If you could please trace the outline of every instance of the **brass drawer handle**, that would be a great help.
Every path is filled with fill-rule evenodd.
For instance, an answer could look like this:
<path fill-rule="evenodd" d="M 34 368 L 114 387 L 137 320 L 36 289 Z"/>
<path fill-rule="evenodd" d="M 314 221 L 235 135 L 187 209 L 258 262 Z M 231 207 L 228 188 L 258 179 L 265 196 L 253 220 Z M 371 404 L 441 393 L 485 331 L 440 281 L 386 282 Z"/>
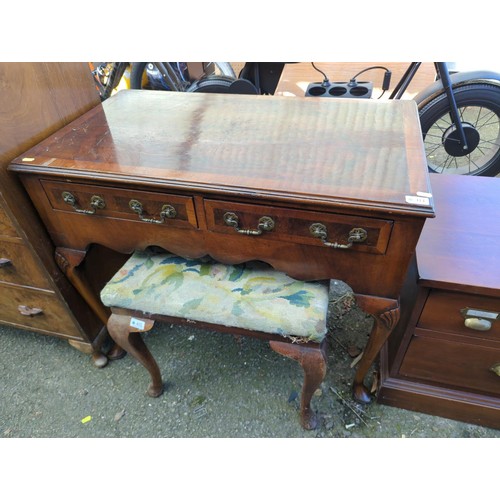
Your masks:
<path fill-rule="evenodd" d="M 478 331 L 486 331 L 490 330 L 492 326 L 492 322 L 488 320 L 484 319 L 476 318 L 467 318 L 464 322 L 465 327 Z"/>
<path fill-rule="evenodd" d="M 490 370 L 494 372 L 496 375 L 500 376 L 500 362 L 496 363 L 490 367 Z"/>
<path fill-rule="evenodd" d="M 493 321 L 499 320 L 500 313 L 493 312 L 480 310 L 469 308 L 465 308 L 460 311 L 465 318 L 464 322 L 464 326 L 471 329 L 478 331 L 489 331 L 492 327 Z"/>
<path fill-rule="evenodd" d="M 90 215 L 95 214 L 97 209 L 105 209 L 105 202 L 102 197 L 97 195 L 92 195 L 90 203 L 91 209 L 84 209 L 78 208 L 76 197 L 70 192 L 64 191 L 62 194 L 63 201 L 74 208 L 75 212 Z"/>
<path fill-rule="evenodd" d="M 343 244 L 336 242 L 331 242 L 327 241 L 328 236 L 327 229 L 325 225 L 320 223 L 313 223 L 310 227 L 310 233 L 315 237 L 321 239 L 324 245 L 329 247 L 341 249 L 348 249 L 352 247 L 354 243 L 361 243 L 367 239 L 367 231 L 362 228 L 354 228 L 350 231 L 347 239 L 348 243 L 347 244 Z"/>
<path fill-rule="evenodd" d="M 34 307 L 30 307 L 25 305 L 19 305 L 18 307 L 18 311 L 22 314 L 20 315 L 33 317 L 34 316 L 40 315 L 43 313 L 43 309 Z"/>
<path fill-rule="evenodd" d="M 12 265 L 12 261 L 10 259 L 4 258 L 0 258 L 0 268 L 7 267 L 11 265 Z"/>
<path fill-rule="evenodd" d="M 165 219 L 174 219 L 177 215 L 176 209 L 171 205 L 167 204 L 163 205 L 160 214 L 160 219 L 150 218 L 144 217 L 143 212 L 143 208 L 142 203 L 137 200 L 133 199 L 128 203 L 131 210 L 138 215 L 141 221 L 151 223 L 161 224 L 165 222 Z"/>
<path fill-rule="evenodd" d="M 275 228 L 275 223 L 273 219 L 268 216 L 264 216 L 259 219 L 257 228 L 256 230 L 246 229 L 241 229 L 238 227 L 239 223 L 239 218 L 235 213 L 231 212 L 226 212 L 223 217 L 225 224 L 229 226 L 234 228 L 239 234 L 251 235 L 255 236 L 260 235 L 265 231 L 271 231 Z"/>

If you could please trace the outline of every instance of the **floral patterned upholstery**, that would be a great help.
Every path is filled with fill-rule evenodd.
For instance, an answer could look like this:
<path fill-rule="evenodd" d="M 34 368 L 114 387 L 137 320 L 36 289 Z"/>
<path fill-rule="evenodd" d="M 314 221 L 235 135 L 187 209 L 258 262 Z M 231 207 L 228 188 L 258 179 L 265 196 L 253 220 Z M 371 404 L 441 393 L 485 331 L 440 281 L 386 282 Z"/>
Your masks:
<path fill-rule="evenodd" d="M 277 334 L 289 337 L 300 337 L 304 340 L 321 342 L 326 335 L 329 292 L 327 282 L 307 282 L 295 280 L 259 261 L 236 265 L 225 265 L 207 258 L 199 259 L 186 259 L 166 252 L 158 253 L 149 249 L 145 251 L 136 251 L 101 291 L 101 299 L 106 306 L 125 308 L 152 314 L 180 317 L 192 320 Z"/>

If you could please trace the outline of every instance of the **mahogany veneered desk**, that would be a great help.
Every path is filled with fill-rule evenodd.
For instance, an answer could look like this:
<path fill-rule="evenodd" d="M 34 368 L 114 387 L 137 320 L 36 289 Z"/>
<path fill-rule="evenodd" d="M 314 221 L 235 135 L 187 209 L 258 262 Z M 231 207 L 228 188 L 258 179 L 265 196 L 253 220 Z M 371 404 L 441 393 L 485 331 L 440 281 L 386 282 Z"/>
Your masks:
<path fill-rule="evenodd" d="M 293 97 L 177 93 L 129 90 L 117 94 L 14 160 L 9 168 L 19 174 L 56 246 L 56 259 L 66 275 L 104 322 L 109 314 L 90 287 L 80 267 L 91 244 L 99 244 L 124 254 L 153 245 L 193 259 L 207 254 L 224 263 L 236 263 L 254 259 L 262 260 L 298 279 L 340 279 L 353 287 L 359 306 L 375 318 L 374 327 L 354 379 L 355 399 L 367 402 L 371 399 L 362 381 L 399 317 L 399 292 L 425 220 L 435 216 L 416 106 L 413 101 L 321 100 Z"/>

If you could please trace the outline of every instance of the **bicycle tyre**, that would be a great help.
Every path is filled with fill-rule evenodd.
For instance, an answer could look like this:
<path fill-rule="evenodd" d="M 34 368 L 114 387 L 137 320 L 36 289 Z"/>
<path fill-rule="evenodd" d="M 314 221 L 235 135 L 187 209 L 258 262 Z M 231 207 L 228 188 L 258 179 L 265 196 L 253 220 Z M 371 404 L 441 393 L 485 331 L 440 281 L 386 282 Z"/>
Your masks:
<path fill-rule="evenodd" d="M 455 174 L 493 177 L 500 173 L 500 86 L 484 81 L 468 81 L 453 87 L 454 95 L 466 135 L 467 140 L 471 147 L 471 151 L 467 153 L 456 147 L 458 133 L 452 125 L 449 115 L 448 101 L 444 89 L 430 96 L 419 105 L 419 113 L 429 171 L 435 173 Z"/>
<path fill-rule="evenodd" d="M 257 94 L 258 92 L 255 86 L 247 80 L 243 79 L 236 79 L 231 77 L 216 75 L 211 75 L 195 81 L 187 90 L 187 92 L 198 93 L 219 93 L 242 94 Z"/>

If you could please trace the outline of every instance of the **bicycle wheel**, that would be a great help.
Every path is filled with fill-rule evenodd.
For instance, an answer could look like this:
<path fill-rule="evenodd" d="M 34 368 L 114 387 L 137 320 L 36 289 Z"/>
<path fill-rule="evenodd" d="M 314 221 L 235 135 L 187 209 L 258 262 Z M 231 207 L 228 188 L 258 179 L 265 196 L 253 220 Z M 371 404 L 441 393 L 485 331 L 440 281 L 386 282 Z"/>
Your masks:
<path fill-rule="evenodd" d="M 500 173 L 500 86 L 479 80 L 478 82 L 466 82 L 462 85 L 454 87 L 454 94 L 468 146 L 468 150 L 463 150 L 459 140 L 459 134 L 450 117 L 447 97 L 443 90 L 431 96 L 418 106 L 425 148 L 429 171 L 435 173 L 471 175 L 492 177 Z"/>

